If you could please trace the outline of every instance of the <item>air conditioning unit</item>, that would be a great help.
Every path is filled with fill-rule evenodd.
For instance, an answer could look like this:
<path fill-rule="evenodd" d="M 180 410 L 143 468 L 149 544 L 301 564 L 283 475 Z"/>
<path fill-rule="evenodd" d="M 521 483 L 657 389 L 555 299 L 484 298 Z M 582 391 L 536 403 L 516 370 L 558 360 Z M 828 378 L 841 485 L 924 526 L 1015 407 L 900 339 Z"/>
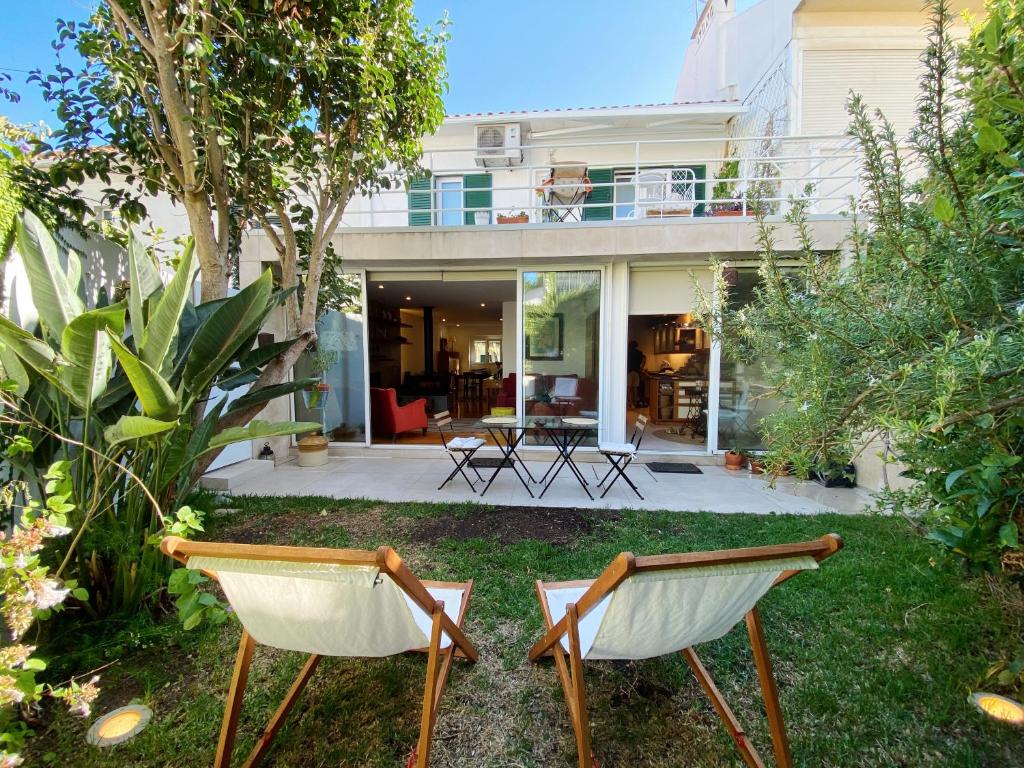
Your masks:
<path fill-rule="evenodd" d="M 500 124 L 478 125 L 475 130 L 476 144 L 475 162 L 479 167 L 507 167 L 521 164 L 523 160 L 521 145 L 520 125 L 516 123 Z"/>

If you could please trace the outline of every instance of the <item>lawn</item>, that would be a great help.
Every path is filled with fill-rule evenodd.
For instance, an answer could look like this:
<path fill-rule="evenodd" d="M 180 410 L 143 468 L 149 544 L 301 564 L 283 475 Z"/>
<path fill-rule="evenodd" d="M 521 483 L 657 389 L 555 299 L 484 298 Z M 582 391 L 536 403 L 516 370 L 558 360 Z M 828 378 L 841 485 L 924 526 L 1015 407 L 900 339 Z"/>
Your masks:
<path fill-rule="evenodd" d="M 1024 766 L 1022 732 L 986 721 L 967 705 L 967 695 L 998 648 L 1011 647 L 1021 635 L 1020 618 L 1004 611 L 983 580 L 965 580 L 954 569 L 931 564 L 936 552 L 900 519 L 871 516 L 770 516 L 564 510 L 384 503 L 308 497 L 234 499 L 239 511 L 210 518 L 206 538 L 249 542 L 371 548 L 391 543 L 421 578 L 476 580 L 466 631 L 482 654 L 477 665 L 455 664 L 436 731 L 433 766 L 575 766 L 575 742 L 551 662 L 530 665 L 525 654 L 542 627 L 531 583 L 594 576 L 620 551 L 648 554 L 780 543 L 839 532 L 847 546 L 815 572 L 803 574 L 770 593 L 761 604 L 796 762 L 800 766 Z M 55 711 L 39 728 L 27 764 L 67 766 L 210 766 L 239 632 L 237 623 L 185 633 L 170 616 L 161 622 L 129 622 L 91 640 L 77 636 L 57 663 L 72 668 L 107 663 L 97 713 L 139 699 L 155 711 L 154 721 L 137 739 L 105 753 L 84 745 L 86 724 Z M 383 660 L 324 660 L 264 764 L 271 766 L 403 766 L 417 735 L 425 660 L 413 655 Z M 742 766 L 738 754 L 681 658 L 668 657 L 639 663 L 592 663 L 586 668 L 595 755 L 606 766 Z M 762 755 L 772 754 L 746 633 L 742 624 L 721 640 L 703 647 L 702 657 Z M 257 649 L 236 754 L 245 755 L 302 662 L 299 654 Z"/>

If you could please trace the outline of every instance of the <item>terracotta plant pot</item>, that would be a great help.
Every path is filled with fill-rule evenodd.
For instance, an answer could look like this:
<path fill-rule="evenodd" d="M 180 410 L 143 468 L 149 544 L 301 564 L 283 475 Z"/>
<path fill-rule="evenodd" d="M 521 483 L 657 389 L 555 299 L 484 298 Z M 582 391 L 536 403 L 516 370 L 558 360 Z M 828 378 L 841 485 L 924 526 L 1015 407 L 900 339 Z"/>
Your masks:
<path fill-rule="evenodd" d="M 745 458 L 743 454 L 730 451 L 725 452 L 725 467 L 727 470 L 736 471 L 742 469 L 745 462 Z"/>
<path fill-rule="evenodd" d="M 529 223 L 529 216 L 509 216 L 497 215 L 497 224 L 524 224 Z"/>
<path fill-rule="evenodd" d="M 763 462 L 759 459 L 749 459 L 749 465 L 751 474 L 755 474 L 759 475 L 764 473 L 764 467 Z"/>
<path fill-rule="evenodd" d="M 717 210 L 712 212 L 709 214 L 713 217 L 743 216 L 744 215 L 742 210 Z"/>

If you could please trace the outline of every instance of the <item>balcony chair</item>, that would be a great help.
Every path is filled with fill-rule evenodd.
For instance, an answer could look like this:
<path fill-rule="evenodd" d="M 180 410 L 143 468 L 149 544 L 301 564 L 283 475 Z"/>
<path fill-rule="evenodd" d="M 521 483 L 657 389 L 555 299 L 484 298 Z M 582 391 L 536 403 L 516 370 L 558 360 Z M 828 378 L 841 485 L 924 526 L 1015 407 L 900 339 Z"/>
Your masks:
<path fill-rule="evenodd" d="M 695 645 L 721 638 L 745 617 L 766 709 L 776 762 L 779 768 L 792 768 L 793 763 L 757 603 L 772 588 L 803 571 L 819 568 L 817 564 L 842 548 L 842 539 L 833 533 L 808 542 L 742 549 L 642 557 L 624 551 L 595 580 L 553 583 L 536 582 L 536 590 L 547 631 L 529 652 L 530 662 L 553 655 L 576 737 L 580 768 L 595 766 L 582 668 L 584 660 L 639 660 L 680 652 L 705 691 L 748 767 L 763 768 L 765 764 L 694 650 Z"/>
<path fill-rule="evenodd" d="M 545 220 L 551 222 L 579 222 L 583 220 L 585 199 L 593 188 L 587 173 L 587 167 L 585 163 L 567 161 L 553 164 L 549 177 L 543 183 L 540 189 L 544 195 L 544 208 Z"/>
<path fill-rule="evenodd" d="M 375 434 L 387 436 L 394 441 L 400 433 L 419 429 L 424 436 L 428 427 L 428 420 L 426 411 L 427 399 L 421 398 L 402 406 L 398 406 L 396 391 L 392 388 L 380 388 L 370 387 L 370 396 L 372 429 Z"/>
<path fill-rule="evenodd" d="M 389 546 L 370 551 L 186 541 L 176 536 L 162 540 L 161 551 L 193 570 L 200 570 L 218 581 L 243 628 L 228 694 L 213 768 L 230 767 L 244 694 L 256 644 L 310 655 L 244 764 L 248 768 L 258 765 L 270 748 L 273 739 L 323 657 L 385 657 L 410 652 L 423 652 L 428 658 L 419 738 L 407 766 L 428 767 L 432 734 L 448 675 L 456 656 L 475 662 L 479 655 L 461 629 L 474 582 L 421 582 Z M 374 692 L 351 691 L 371 712 Z"/>

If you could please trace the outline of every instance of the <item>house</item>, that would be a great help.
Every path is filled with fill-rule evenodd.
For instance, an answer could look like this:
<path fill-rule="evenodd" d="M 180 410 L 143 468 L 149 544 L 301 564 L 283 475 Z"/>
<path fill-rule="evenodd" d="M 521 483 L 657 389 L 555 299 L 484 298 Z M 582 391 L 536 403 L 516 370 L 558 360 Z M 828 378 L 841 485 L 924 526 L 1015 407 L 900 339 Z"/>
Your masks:
<path fill-rule="evenodd" d="M 599 418 L 601 440 L 625 441 L 639 412 L 653 421 L 644 447 L 652 453 L 711 458 L 727 449 L 760 446 L 759 421 L 772 408 L 760 367 L 734 364 L 694 320 L 703 298 L 715 301 L 710 264 L 722 261 L 737 301 L 752 294 L 757 282 L 756 204 L 778 221 L 797 198 L 806 201 L 814 241 L 822 251 L 841 251 L 850 226 L 847 208 L 859 192 L 859 155 L 848 135 L 845 102 L 851 88 L 887 113 L 901 135 L 911 128 L 927 20 L 918 0 L 763 0 L 739 12 L 733 0 L 707 0 L 697 16 L 673 99 L 667 103 L 449 115 L 435 134 L 424 139 L 423 172 L 373 196 L 353 198 L 333 243 L 361 296 L 346 312 L 330 312 L 320 321 L 318 355 L 298 364 L 296 375 L 322 371 L 330 390 L 315 413 L 303 395 L 271 403 L 267 418 L 321 418 L 337 450 L 436 448 L 436 439 L 415 429 L 397 433 L 374 428 L 372 388 L 394 389 L 399 405 L 425 398 L 427 412 L 449 410 L 466 425 L 500 407 L 540 417 L 578 415 Z M 239 278 L 244 286 L 277 259 L 265 232 L 257 228 L 244 233 Z M 778 248 L 796 253 L 794 234 L 781 227 Z M 275 452 L 288 452 L 287 439 L 279 439 Z M 980 12 L 981 1 L 958 4 Z M 177 216 L 168 228 L 176 233 L 183 221 Z"/>

